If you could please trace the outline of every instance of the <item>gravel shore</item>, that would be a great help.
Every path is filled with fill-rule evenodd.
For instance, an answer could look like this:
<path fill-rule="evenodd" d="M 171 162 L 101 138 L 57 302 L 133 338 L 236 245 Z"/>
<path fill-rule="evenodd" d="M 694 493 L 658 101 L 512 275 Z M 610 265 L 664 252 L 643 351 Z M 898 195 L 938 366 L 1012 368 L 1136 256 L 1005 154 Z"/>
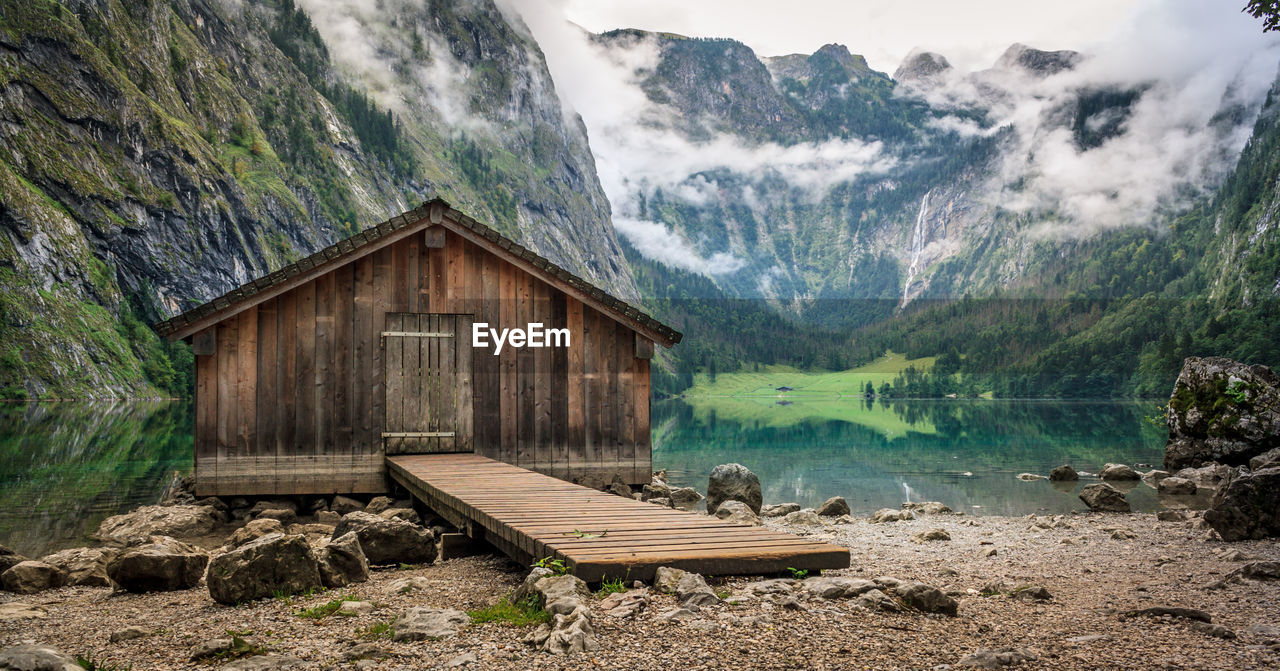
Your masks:
<path fill-rule="evenodd" d="M 213 669 L 227 664 L 225 660 L 190 661 L 195 647 L 231 631 L 275 654 L 303 659 L 303 668 L 465 669 L 640 669 L 692 671 L 699 669 L 927 669 L 955 667 L 976 649 L 1018 649 L 1030 658 L 1010 668 L 1081 669 L 1280 669 L 1280 581 L 1238 580 L 1215 586 L 1236 569 L 1255 560 L 1280 561 L 1280 544 L 1275 541 L 1215 542 L 1193 522 L 1158 521 L 1154 514 L 1080 514 L 1055 517 L 1019 518 L 932 515 L 883 525 L 864 522 L 789 527 L 768 519 L 767 526 L 846 546 L 852 551 L 852 568 L 823 574 L 865 578 L 887 576 L 935 585 L 960 601 L 958 617 L 865 610 L 846 600 L 762 596 L 708 606 L 683 623 L 658 619 L 677 606 L 674 596 L 655 594 L 635 618 L 616 618 L 592 609 L 598 651 L 560 656 L 534 650 L 520 641 L 531 630 L 498 623 L 469 625 L 455 636 L 433 641 L 401 642 L 361 634 L 415 605 L 472 610 L 492 604 L 518 586 L 527 570 L 498 555 L 477 555 L 421 567 L 375 571 L 368 582 L 309 596 L 264 600 L 236 607 L 217 605 L 205 589 L 137 595 L 85 587 L 65 588 L 26 596 L 0 592 L 0 610 L 22 602 L 43 611 L 43 618 L 0 620 L 0 648 L 35 641 L 74 654 L 90 654 L 102 669 L 117 663 L 133 669 Z M 375 604 L 371 612 L 354 616 L 300 617 L 296 612 L 346 595 Z M 1187 607 L 1205 611 L 1220 628 L 1213 630 L 1185 618 L 1128 616 L 1127 612 L 1155 606 Z M 723 596 L 743 595 L 757 578 L 711 579 L 712 587 Z M 1012 597 L 1006 593 L 1028 585 L 1041 586 L 1053 597 L 1047 601 Z M 132 625 L 152 630 L 150 635 L 111 644 L 109 635 Z M 912 537 L 937 528 L 951 540 L 917 541 Z M 373 659 L 347 661 L 360 644 Z M 984 588 L 1001 582 L 1005 593 L 984 597 Z M 407 577 L 416 588 L 403 589 Z"/>

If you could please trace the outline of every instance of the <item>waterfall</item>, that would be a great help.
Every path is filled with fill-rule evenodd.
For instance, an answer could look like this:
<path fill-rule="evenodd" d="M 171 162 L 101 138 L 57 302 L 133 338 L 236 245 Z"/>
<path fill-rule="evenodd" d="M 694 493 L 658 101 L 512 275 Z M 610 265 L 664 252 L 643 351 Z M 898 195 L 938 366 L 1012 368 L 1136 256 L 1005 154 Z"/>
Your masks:
<path fill-rule="evenodd" d="M 920 256 L 925 246 L 925 228 L 928 215 L 928 200 L 931 194 L 931 188 L 922 198 L 914 227 L 910 239 L 910 246 L 911 260 L 909 265 L 900 305 L 905 306 L 909 300 L 909 290 L 919 270 Z"/>

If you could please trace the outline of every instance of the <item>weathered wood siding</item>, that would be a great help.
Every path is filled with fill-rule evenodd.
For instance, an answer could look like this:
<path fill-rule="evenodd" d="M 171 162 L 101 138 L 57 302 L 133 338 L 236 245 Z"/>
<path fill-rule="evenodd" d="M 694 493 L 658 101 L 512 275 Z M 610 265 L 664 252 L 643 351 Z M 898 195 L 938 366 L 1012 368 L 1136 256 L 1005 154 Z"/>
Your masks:
<path fill-rule="evenodd" d="M 198 494 L 241 495 L 380 492 L 387 488 L 382 440 L 385 395 L 380 334 L 386 327 L 386 313 L 465 313 L 496 328 L 523 328 L 530 322 L 571 330 L 571 348 L 505 348 L 495 357 L 491 348 L 471 350 L 475 453 L 567 480 L 608 479 L 616 473 L 632 485 L 648 481 L 651 468 L 649 433 L 649 360 L 637 356 L 635 331 L 452 232 L 445 232 L 442 247 L 429 244 L 443 229 L 436 227 L 373 252 L 214 325 L 214 354 L 196 357 L 196 473 Z"/>

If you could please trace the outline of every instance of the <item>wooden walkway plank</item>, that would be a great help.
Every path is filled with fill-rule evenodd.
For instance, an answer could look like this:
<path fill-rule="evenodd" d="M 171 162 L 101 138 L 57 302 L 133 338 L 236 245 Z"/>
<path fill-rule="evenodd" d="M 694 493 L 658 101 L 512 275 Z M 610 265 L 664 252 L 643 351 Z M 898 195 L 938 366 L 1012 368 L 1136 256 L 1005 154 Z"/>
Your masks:
<path fill-rule="evenodd" d="M 546 556 L 564 560 L 578 577 L 593 583 L 608 577 L 650 580 L 661 565 L 713 575 L 768 574 L 790 569 L 813 570 L 849 567 L 849 549 L 757 527 L 740 526 L 702 514 L 675 510 L 604 493 L 471 453 L 387 456 L 390 475 L 432 509 L 474 537 L 486 539 L 524 564 Z"/>

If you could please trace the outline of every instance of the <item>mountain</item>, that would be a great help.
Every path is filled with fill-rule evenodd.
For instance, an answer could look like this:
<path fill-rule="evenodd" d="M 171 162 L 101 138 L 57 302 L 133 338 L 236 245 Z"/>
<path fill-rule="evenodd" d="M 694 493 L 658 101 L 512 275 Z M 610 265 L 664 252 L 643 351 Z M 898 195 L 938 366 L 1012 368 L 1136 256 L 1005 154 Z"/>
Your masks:
<path fill-rule="evenodd" d="M 841 45 L 826 45 L 814 53 L 761 58 L 740 42 L 626 30 L 599 35 L 597 41 L 615 52 L 653 51 L 651 59 L 633 74 L 651 106 L 643 132 L 663 141 L 676 134 L 691 153 L 717 154 L 723 158 L 668 165 L 668 174 L 633 180 L 623 199 L 611 194 L 616 215 L 668 229 L 703 258 L 733 258 L 735 263 L 683 267 L 707 275 L 728 296 L 769 299 L 789 314 L 815 324 L 857 326 L 886 318 L 913 301 L 1031 290 L 1048 297 L 1066 295 L 1055 274 L 1084 258 L 1097 237 L 1134 227 L 1156 230 L 1218 186 L 1235 159 L 1262 101 L 1232 81 L 1215 99 L 1162 121 L 1161 106 L 1176 103 L 1177 83 L 1099 74 L 1107 68 L 1083 54 L 1013 45 L 987 70 L 959 74 L 942 55 L 919 51 L 908 56 L 891 79 Z M 641 252 L 664 262 L 663 248 L 647 249 L 641 236 L 632 236 Z"/>
<path fill-rule="evenodd" d="M 0 15 L 0 269 L 5 289 L 0 300 L 0 395 L 7 397 L 128 396 L 183 393 L 189 383 L 189 353 L 183 346 L 161 343 L 145 325 L 202 302 L 437 194 L 546 256 L 630 300 L 639 296 L 614 230 L 581 122 L 564 114 L 540 50 L 518 19 L 506 17 L 492 2 L 311 3 L 288 0 L 35 0 L 6 4 Z M 365 33 L 359 54 L 339 31 L 355 22 Z"/>

